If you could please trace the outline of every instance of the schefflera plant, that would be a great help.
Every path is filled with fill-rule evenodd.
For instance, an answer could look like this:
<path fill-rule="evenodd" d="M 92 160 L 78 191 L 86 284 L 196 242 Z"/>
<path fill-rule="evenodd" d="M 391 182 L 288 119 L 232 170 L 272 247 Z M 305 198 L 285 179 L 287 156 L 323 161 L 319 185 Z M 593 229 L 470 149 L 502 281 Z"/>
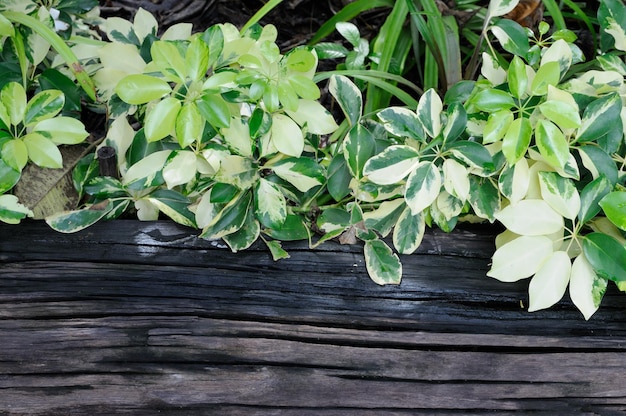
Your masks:
<path fill-rule="evenodd" d="M 535 311 L 550 307 L 561 299 L 568 287 L 571 299 L 587 319 L 597 310 L 609 281 L 614 281 L 622 291 L 626 289 L 626 220 L 624 179 L 626 173 L 624 158 L 626 153 L 624 122 L 626 115 L 623 99 L 625 67 L 623 61 L 610 54 L 597 60 L 598 69 L 579 71 L 574 65 L 582 60 L 582 55 L 576 46 L 565 39 L 573 40 L 571 34 L 562 32 L 538 41 L 542 48 L 528 48 L 528 39 L 519 35 L 524 30 L 508 24 L 509 32 L 498 32 L 503 47 L 514 55 L 507 68 L 500 67 L 488 56 L 483 66 L 484 79 L 479 81 L 465 105 L 471 121 L 468 126 L 474 135 L 506 161 L 497 178 L 497 186 L 503 200 L 502 208 L 493 215 L 508 229 L 496 239 L 496 249 L 488 276 L 507 282 L 532 277 L 529 286 L 529 311 Z M 624 45 L 623 31 L 614 45 Z M 540 26 L 542 36 L 549 31 L 545 23 Z M 572 72 L 576 75 L 564 83 L 564 77 Z"/>
<path fill-rule="evenodd" d="M 127 74 L 118 81 L 111 99 L 118 114 L 131 114 L 143 127 L 134 133 L 125 115 L 114 120 L 105 143 L 118 150 L 121 179 L 91 177 L 92 167 L 86 167 L 80 174 L 84 191 L 94 197 L 90 209 L 97 205 L 100 210 L 84 209 L 48 218 L 50 225 L 62 231 L 75 231 L 103 218 L 118 216 L 132 202 L 143 220 L 157 219 L 160 211 L 180 223 L 202 229 L 201 237 L 208 239 L 224 239 L 234 251 L 247 248 L 264 233 L 278 240 L 305 239 L 310 236 L 304 218 L 325 181 L 326 172 L 315 156 L 319 136 L 333 132 L 338 127 L 329 112 L 317 102 L 321 92 L 312 80 L 318 63 L 315 54 L 306 48 L 297 48 L 283 55 L 276 44 L 276 28 L 255 26 L 242 35 L 230 23 L 214 26 L 185 40 L 157 40 L 141 43 L 140 52 L 145 65 L 140 73 Z M 285 255 L 276 241 L 266 241 L 277 258 Z"/>
<path fill-rule="evenodd" d="M 37 93 L 29 99 L 23 85 L 17 82 L 8 82 L 0 91 L 0 221 L 13 224 L 18 223 L 27 216 L 32 216 L 31 210 L 19 202 L 16 196 L 8 193 L 19 181 L 23 170 L 29 162 L 44 168 L 63 168 L 63 158 L 58 146 L 78 144 L 84 141 L 88 135 L 81 121 L 71 117 L 60 115 L 65 102 L 64 93 L 58 90 L 45 90 Z"/>
<path fill-rule="evenodd" d="M 498 170 L 499 163 L 482 144 L 467 139 L 465 132 L 467 117 L 465 110 L 459 99 L 464 96 L 459 92 L 471 87 L 472 83 L 462 84 L 445 104 L 433 89 L 424 92 L 415 109 L 403 107 L 389 107 L 372 114 L 363 114 L 363 100 L 358 87 L 344 76 L 332 76 L 330 83 L 330 89 L 350 122 L 346 134 L 330 146 L 328 192 L 336 200 L 342 202 L 341 206 L 324 206 L 316 224 L 325 233 L 320 242 L 337 236 L 341 242 L 364 241 L 365 262 L 370 276 L 377 284 L 399 284 L 402 277 L 402 266 L 398 256 L 384 239 L 390 236 L 395 250 L 401 254 L 412 254 L 419 248 L 427 226 L 436 225 L 446 231 L 454 230 L 459 218 L 470 215 L 472 210 L 484 219 L 493 220 L 500 206 L 499 192 L 490 179 Z"/>

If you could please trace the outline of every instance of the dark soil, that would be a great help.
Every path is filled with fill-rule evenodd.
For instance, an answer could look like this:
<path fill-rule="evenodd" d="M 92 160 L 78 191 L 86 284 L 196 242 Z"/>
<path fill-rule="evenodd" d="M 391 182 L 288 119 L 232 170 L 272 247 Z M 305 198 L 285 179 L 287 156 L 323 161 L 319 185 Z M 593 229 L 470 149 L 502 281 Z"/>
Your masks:
<path fill-rule="evenodd" d="M 160 32 L 176 23 L 183 22 L 192 23 L 195 31 L 202 31 L 215 24 L 229 22 L 241 28 L 266 2 L 258 0 L 101 0 L 101 13 L 102 17 L 117 16 L 131 19 L 137 8 L 142 7 L 155 15 L 160 24 Z M 283 50 L 307 43 L 321 26 L 337 12 L 342 9 L 350 0 L 285 0 L 261 20 L 261 25 L 272 24 L 278 28 L 278 45 Z M 357 18 L 356 23 L 364 37 L 369 33 L 376 33 L 379 24 L 385 16 L 385 11 L 372 11 Z M 337 33 L 328 39 L 337 40 Z"/>

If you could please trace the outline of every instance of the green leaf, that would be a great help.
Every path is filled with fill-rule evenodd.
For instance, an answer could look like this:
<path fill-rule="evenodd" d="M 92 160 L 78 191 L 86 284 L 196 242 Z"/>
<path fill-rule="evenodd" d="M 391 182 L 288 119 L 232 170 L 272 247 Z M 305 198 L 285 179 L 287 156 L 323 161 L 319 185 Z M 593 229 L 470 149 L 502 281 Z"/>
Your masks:
<path fill-rule="evenodd" d="M 62 168 L 63 163 L 61 154 L 56 145 L 49 139 L 37 132 L 26 134 L 22 139 L 28 150 L 28 155 L 30 160 L 37 165 L 41 167 L 54 168 Z"/>
<path fill-rule="evenodd" d="M 400 216 L 394 228 L 393 237 L 393 244 L 397 251 L 402 254 L 411 254 L 415 252 L 421 244 L 425 231 L 426 226 L 423 212 L 421 212 L 415 215 L 411 212 L 410 208 L 406 207 Z"/>
<path fill-rule="evenodd" d="M 600 206 L 609 220 L 620 229 L 626 231 L 626 191 L 614 191 L 604 196 L 599 202 Z"/>
<path fill-rule="evenodd" d="M 112 198 L 117 198 L 124 197 L 128 195 L 125 189 L 119 180 L 111 177 L 96 177 L 92 179 L 85 185 L 84 190 L 87 194 L 91 195 L 101 200 Z"/>
<path fill-rule="evenodd" d="M 27 103 L 26 91 L 22 85 L 16 82 L 9 82 L 4 86 L 0 92 L 0 101 L 4 106 L 7 111 L 10 123 L 13 125 L 17 125 L 23 121 L 25 115 Z"/>
<path fill-rule="evenodd" d="M 152 76 L 141 74 L 132 74 L 121 79 L 115 88 L 115 93 L 126 103 L 135 105 L 144 104 L 161 98 L 171 93 L 172 90 L 167 81 Z"/>
<path fill-rule="evenodd" d="M 175 127 L 176 137 L 181 148 L 185 148 L 195 142 L 199 142 L 201 140 L 204 129 L 205 122 L 195 102 L 184 103 L 176 118 Z"/>
<path fill-rule="evenodd" d="M 57 117 L 45 119 L 37 123 L 33 128 L 33 132 L 37 132 L 48 137 L 54 144 L 66 144 L 71 145 L 83 142 L 89 135 L 81 121 L 71 117 L 66 117 L 60 116 Z"/>
<path fill-rule="evenodd" d="M 549 100 L 539 105 L 539 108 L 542 114 L 551 121 L 558 125 L 562 129 L 578 128 L 581 124 L 581 119 L 577 109 L 567 102 L 554 100 Z"/>
<path fill-rule="evenodd" d="M 21 176 L 21 172 L 10 167 L 4 160 L 0 158 L 0 193 L 4 193 L 11 189 L 16 185 L 19 180 Z"/>
<path fill-rule="evenodd" d="M 490 114 L 483 132 L 483 144 L 487 144 L 494 143 L 502 139 L 509 128 L 514 119 L 514 116 L 511 110 L 505 109 L 507 110 L 501 110 Z"/>
<path fill-rule="evenodd" d="M 542 199 L 547 202 L 550 207 L 565 218 L 573 220 L 579 213 L 581 205 L 580 196 L 572 180 L 561 176 L 555 172 L 540 172 L 538 173 Z"/>
<path fill-rule="evenodd" d="M 292 157 L 283 159 L 272 166 L 271 169 L 282 179 L 292 184 L 301 192 L 306 192 L 315 187 L 321 185 L 325 182 L 326 176 L 324 168 L 313 159 L 305 157 L 301 158 L 296 158 Z"/>
<path fill-rule="evenodd" d="M 491 269 L 487 272 L 487 276 L 492 277 L 504 282 L 514 282 L 532 276 L 538 271 L 545 261 L 553 252 L 553 244 L 552 240 L 545 236 L 521 236 L 503 245 L 497 249 L 492 258 Z"/>
<path fill-rule="evenodd" d="M 392 134 L 399 137 L 408 137 L 423 142 L 425 141 L 425 134 L 421 124 L 415 112 L 412 111 L 404 107 L 388 107 L 378 112 L 377 115 L 386 130 Z"/>
<path fill-rule="evenodd" d="M 230 248 L 232 252 L 237 252 L 248 248 L 257 240 L 260 235 L 260 227 L 259 222 L 255 219 L 253 211 L 248 209 L 248 214 L 243 226 L 237 231 L 231 234 L 224 236 L 223 239 Z"/>
<path fill-rule="evenodd" d="M 176 46 L 173 42 L 165 41 L 158 41 L 153 43 L 150 50 L 153 62 L 165 77 L 169 80 L 178 83 L 182 83 L 186 78 L 187 71 L 185 59 L 181 54 Z"/>
<path fill-rule="evenodd" d="M 351 174 L 354 178 L 359 179 L 363 176 L 363 168 L 366 163 L 373 155 L 375 151 L 376 145 L 375 139 L 373 135 L 367 128 L 359 123 L 351 128 L 345 137 L 342 143 L 343 151 L 344 156 Z"/>
<path fill-rule="evenodd" d="M 55 117 L 63 108 L 65 101 L 64 94 L 58 90 L 46 90 L 36 94 L 27 104 L 24 119 L 24 125 L 29 126 L 37 123 L 43 120 Z"/>
<path fill-rule="evenodd" d="M 8 141 L 3 144 L 1 151 L 2 159 L 8 166 L 17 171 L 21 172 L 26 165 L 28 161 L 28 150 L 25 144 L 22 140 L 18 139 L 8 140 Z"/>
<path fill-rule="evenodd" d="M 620 96 L 616 93 L 612 93 L 598 99 L 590 103 L 585 109 L 577 136 L 577 141 L 592 141 L 601 137 L 607 133 L 607 127 L 620 122 L 620 114 L 622 107 L 622 102 Z"/>
<path fill-rule="evenodd" d="M 432 162 L 425 161 L 419 163 L 416 168 L 408 177 L 405 192 L 405 199 L 414 216 L 421 212 L 434 202 L 439 194 L 442 184 L 442 178 L 438 167 Z"/>
<path fill-rule="evenodd" d="M 549 121 L 540 119 L 537 123 L 535 131 L 535 139 L 541 155 L 542 155 L 548 164 L 556 169 L 563 169 L 569 158 L 569 144 L 563 133 L 556 125 Z"/>
<path fill-rule="evenodd" d="M 626 248 L 616 240 L 610 236 L 603 233 L 596 232 L 586 235 L 583 241 L 583 253 L 597 274 L 603 278 L 617 282 L 621 282 L 626 281 Z"/>
<path fill-rule="evenodd" d="M 256 184 L 254 192 L 254 211 L 257 219 L 265 226 L 269 228 L 280 228 L 287 216 L 287 205 L 285 197 L 277 185 L 263 178 L 261 178 Z"/>
<path fill-rule="evenodd" d="M 109 201 L 104 205 L 100 204 L 94 205 L 84 209 L 77 210 L 55 214 L 46 218 L 45 221 L 50 227 L 56 231 L 64 233 L 73 233 L 84 229 L 94 224 L 105 217 L 117 206 L 115 202 Z"/>
<path fill-rule="evenodd" d="M 458 141 L 453 143 L 447 147 L 454 157 L 466 163 L 470 167 L 476 168 L 481 170 L 485 176 L 491 173 L 495 170 L 494 160 L 488 150 L 481 144 L 476 142 L 475 142 L 462 140 L 464 141 Z"/>
<path fill-rule="evenodd" d="M 540 66 L 531 84 L 531 94 L 537 96 L 547 95 L 548 90 L 548 86 L 555 86 L 559 83 L 560 77 L 560 67 L 559 62 L 553 62 L 548 62 Z"/>
<path fill-rule="evenodd" d="M 334 200 L 340 201 L 350 193 L 350 184 L 352 177 L 346 161 L 343 155 L 340 154 L 335 156 L 332 160 L 328 168 L 328 179 L 327 188 L 329 193 Z"/>
<path fill-rule="evenodd" d="M 273 228 L 264 231 L 273 238 L 283 241 L 292 241 L 305 240 L 309 238 L 309 231 L 302 217 L 289 213 L 280 228 Z"/>
<path fill-rule="evenodd" d="M 270 252 L 274 261 L 277 261 L 281 259 L 285 259 L 291 257 L 282 247 L 280 241 L 273 240 L 269 241 L 265 240 L 264 241 Z"/>
<path fill-rule="evenodd" d="M 329 86 L 329 90 L 332 95 L 337 101 L 343 112 L 351 125 L 357 124 L 362 115 L 363 105 L 363 101 L 361 93 L 357 86 L 347 77 L 340 75 L 334 75 L 330 77 Z"/>
<path fill-rule="evenodd" d="M 478 110 L 492 113 L 503 110 L 508 110 L 514 107 L 515 103 L 512 96 L 508 93 L 504 91 L 496 89 L 484 89 L 475 95 L 471 100 L 471 102 Z"/>
<path fill-rule="evenodd" d="M 252 201 L 252 196 L 251 192 L 244 192 L 239 197 L 234 199 L 224 206 L 211 220 L 209 224 L 204 227 L 202 232 L 199 237 L 208 240 L 215 240 L 238 231 L 242 227 L 246 220 Z"/>
<path fill-rule="evenodd" d="M 518 56 L 514 56 L 507 73 L 509 86 L 512 95 L 518 99 L 521 99 L 526 93 L 527 88 L 528 84 L 528 78 L 526 70 L 526 66 L 522 59 Z"/>
<path fill-rule="evenodd" d="M 437 137 L 441 131 L 441 113 L 443 109 L 442 100 L 434 89 L 429 89 L 421 96 L 417 108 L 417 116 L 428 135 L 433 138 Z"/>
<path fill-rule="evenodd" d="M 185 62 L 187 69 L 187 76 L 193 81 L 200 81 L 205 76 L 209 66 L 209 53 L 210 53 L 208 45 L 199 37 L 194 37 L 188 46 L 185 56 Z"/>
<path fill-rule="evenodd" d="M 528 311 L 531 312 L 551 307 L 561 299 L 565 293 L 570 279 L 572 265 L 568 254 L 563 251 L 558 251 L 551 254 L 544 262 L 531 280 L 529 287 L 529 304 Z"/>
<path fill-rule="evenodd" d="M 195 216 L 188 208 L 190 200 L 178 192 L 166 189 L 159 189 L 150 194 L 148 200 L 160 210 L 163 213 L 176 222 L 183 225 L 194 228 L 196 227 Z"/>
<path fill-rule="evenodd" d="M 596 312 L 599 307 L 603 296 L 606 291 L 608 280 L 597 276 L 591 265 L 582 253 L 574 261 L 572 265 L 569 287 L 569 291 L 571 300 L 582 313 L 587 320 Z"/>
<path fill-rule="evenodd" d="M 511 165 L 517 163 L 521 158 L 525 156 L 526 152 L 531 141 L 532 133 L 532 126 L 529 120 L 525 118 L 519 118 L 514 120 L 511 123 L 505 134 L 502 145 L 502 151 L 507 161 Z"/>
<path fill-rule="evenodd" d="M 380 285 L 393 284 L 399 284 L 402 277 L 402 266 L 398 257 L 383 241 L 378 239 L 365 242 L 364 249 L 366 268 L 371 279 L 376 283 Z"/>
<path fill-rule="evenodd" d="M 174 132 L 176 124 L 176 120 L 180 110 L 181 110 L 181 102 L 175 98 L 171 97 L 167 97 L 148 110 L 144 124 L 144 132 L 148 142 L 154 142 L 162 139 Z"/>
<path fill-rule="evenodd" d="M 33 212 L 29 208 L 18 202 L 17 196 L 5 194 L 7 195 L 0 195 L 0 221 L 10 224 L 17 224 L 24 218 L 33 216 Z"/>
<path fill-rule="evenodd" d="M 494 216 L 499 221 L 509 230 L 517 234 L 526 236 L 547 235 L 558 232 L 563 229 L 564 225 L 563 217 L 553 209 L 550 206 L 546 201 L 538 199 L 529 199 L 520 201 L 514 205 L 510 205 L 497 212 Z"/>
<path fill-rule="evenodd" d="M 229 127 L 230 123 L 231 113 L 228 105 L 222 96 L 218 94 L 204 94 L 202 99 L 196 102 L 197 107 L 203 117 L 216 129 Z"/>
<path fill-rule="evenodd" d="M 581 208 L 578 215 L 578 218 L 581 223 L 585 223 L 595 217 L 599 213 L 601 208 L 599 203 L 605 196 L 611 192 L 612 186 L 605 176 L 600 176 L 585 186 L 581 192 L 580 196 L 581 198 Z"/>
<path fill-rule="evenodd" d="M 403 145 L 394 145 L 387 148 L 382 152 L 368 160 L 363 169 L 363 173 L 371 181 L 377 184 L 386 185 L 397 183 L 404 179 L 410 173 L 416 168 L 419 162 L 419 153 L 414 148 Z"/>
<path fill-rule="evenodd" d="M 608 179 L 611 184 L 617 183 L 619 175 L 616 165 L 611 156 L 597 146 L 589 145 L 578 147 L 582 163 L 591 173 L 594 178 L 604 175 Z"/>

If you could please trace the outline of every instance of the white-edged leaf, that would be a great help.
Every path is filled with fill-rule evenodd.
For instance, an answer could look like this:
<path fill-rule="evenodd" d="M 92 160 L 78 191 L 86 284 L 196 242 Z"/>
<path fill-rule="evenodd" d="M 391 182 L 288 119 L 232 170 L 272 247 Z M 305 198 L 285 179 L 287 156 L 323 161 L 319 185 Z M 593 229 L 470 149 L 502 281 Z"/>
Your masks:
<path fill-rule="evenodd" d="M 325 181 L 326 177 L 324 168 L 313 159 L 309 158 L 288 158 L 280 161 L 272 166 L 273 171 L 282 179 L 290 183 L 302 192 L 306 192 L 315 187 L 322 185 Z"/>
<path fill-rule="evenodd" d="M 534 236 L 551 234 L 557 232 L 564 227 L 564 222 L 563 217 L 552 208 L 548 203 L 543 200 L 537 199 L 525 199 L 513 205 L 509 205 L 494 215 L 506 228 L 518 234 L 525 236 Z"/>
<path fill-rule="evenodd" d="M 529 306 L 528 311 L 531 312 L 551 307 L 562 298 L 567 288 L 570 277 L 572 264 L 567 253 L 563 251 L 556 251 L 549 256 L 541 266 L 532 279 L 529 285 Z"/>
<path fill-rule="evenodd" d="M 414 148 L 404 145 L 394 145 L 385 149 L 384 151 L 368 160 L 364 167 L 363 172 L 366 177 L 371 181 L 380 185 L 388 185 L 400 182 L 416 168 L 419 163 L 419 153 Z"/>
<path fill-rule="evenodd" d="M 441 99 L 435 90 L 431 88 L 422 95 L 419 100 L 416 113 L 418 118 L 422 124 L 426 133 L 433 138 L 437 137 L 441 131 L 441 113 L 443 109 L 443 104 Z"/>
<path fill-rule="evenodd" d="M 331 94 L 337 101 L 347 119 L 351 125 L 355 125 L 359 120 L 361 118 L 363 105 L 363 98 L 359 89 L 348 77 L 341 75 L 334 75 L 330 77 L 329 86 L 329 91 Z"/>
<path fill-rule="evenodd" d="M 441 174 L 438 167 L 432 162 L 425 161 L 418 164 L 416 168 L 409 176 L 406 186 L 405 195 L 406 203 L 414 214 L 421 212 L 435 201 L 441 189 L 442 183 Z"/>
<path fill-rule="evenodd" d="M 497 249 L 492 258 L 492 265 L 486 276 L 492 277 L 504 282 L 514 282 L 531 276 L 537 272 L 547 257 L 553 253 L 553 243 L 548 237 L 542 236 L 521 236 L 503 245 Z"/>
<path fill-rule="evenodd" d="M 448 193 L 458 198 L 462 201 L 466 201 L 469 196 L 470 188 L 469 173 L 467 168 L 455 160 L 453 159 L 445 159 L 442 168 L 444 178 L 443 183 L 444 187 Z"/>
<path fill-rule="evenodd" d="M 402 254 L 413 254 L 421 244 L 425 231 L 426 226 L 423 212 L 414 215 L 407 206 L 400 216 L 394 228 L 393 235 L 393 244 L 397 251 Z"/>
<path fill-rule="evenodd" d="M 364 252 L 366 268 L 371 279 L 376 283 L 380 285 L 393 284 L 399 284 L 402 276 L 402 265 L 397 255 L 381 240 L 377 239 L 366 241 L 364 247 Z"/>

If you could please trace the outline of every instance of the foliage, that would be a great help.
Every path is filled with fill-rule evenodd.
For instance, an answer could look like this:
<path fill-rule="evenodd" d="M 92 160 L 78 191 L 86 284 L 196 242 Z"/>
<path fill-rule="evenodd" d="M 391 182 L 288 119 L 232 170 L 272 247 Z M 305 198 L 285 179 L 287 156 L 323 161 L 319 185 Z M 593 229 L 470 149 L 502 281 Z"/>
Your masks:
<path fill-rule="evenodd" d="M 87 155 L 74 170 L 73 180 L 85 203 L 76 210 L 52 214 L 45 221 L 60 232 L 76 232 L 98 221 L 135 213 L 140 220 L 153 220 L 165 215 L 178 223 L 199 229 L 201 239 L 224 240 L 233 251 L 243 250 L 262 239 L 275 259 L 289 257 L 280 242 L 306 239 L 312 248 L 333 239 L 345 244 L 362 243 L 368 273 L 376 284 L 400 284 L 402 274 L 401 256 L 416 252 L 428 226 L 450 232 L 462 221 L 501 223 L 507 229 L 499 235 L 488 276 L 508 282 L 529 278 L 529 311 L 552 307 L 568 289 L 572 300 L 587 320 L 597 309 L 610 281 L 626 291 L 626 84 L 626 12 L 619 0 L 603 0 L 597 13 L 597 54 L 586 58 L 557 3 L 545 1 L 554 29 L 543 21 L 534 32 L 505 17 L 518 1 L 492 0 L 487 10 L 468 1 L 470 19 L 462 29 L 452 16 L 442 14 L 433 0 L 417 1 L 352 2 L 326 24 L 308 46 L 279 51 L 275 26 L 257 24 L 261 16 L 281 1 L 270 2 L 241 30 L 226 22 L 193 34 L 190 24 L 175 25 L 159 36 L 156 18 L 140 8 L 132 22 L 116 17 L 98 23 L 107 39 L 81 40 L 71 49 L 60 46 L 51 11 L 40 7 L 1 12 L 0 24 L 7 64 L 18 74 L 0 91 L 0 221 L 16 223 L 30 212 L 9 193 L 28 161 L 46 167 L 60 167 L 57 145 L 78 143 L 87 136 L 81 123 L 68 117 L 67 98 L 82 85 L 81 102 L 95 96 L 99 102 L 90 104 L 106 112 L 108 131 L 100 146 L 116 149 L 118 176 L 100 176 L 96 154 Z M 370 7 L 389 7 L 389 15 L 376 38 L 368 42 L 349 20 Z M 319 82 L 327 80 L 328 90 L 344 116 L 341 125 L 320 102 Z M 35 35 L 45 37 L 53 47 L 43 46 L 46 58 L 32 61 L 35 49 L 22 40 Z M 316 72 L 320 58 L 343 59 L 335 71 Z M 72 31 L 80 32 L 84 9 L 64 20 Z M 319 40 L 336 28 L 349 46 Z M 84 63 L 89 70 L 72 73 L 51 51 L 56 51 L 73 68 Z M 418 74 L 418 86 L 404 76 L 412 65 Z M 50 71 L 65 82 L 48 83 Z M 580 18 L 584 26 L 595 26 L 588 16 Z M 576 12 L 576 3 L 563 2 Z"/>

